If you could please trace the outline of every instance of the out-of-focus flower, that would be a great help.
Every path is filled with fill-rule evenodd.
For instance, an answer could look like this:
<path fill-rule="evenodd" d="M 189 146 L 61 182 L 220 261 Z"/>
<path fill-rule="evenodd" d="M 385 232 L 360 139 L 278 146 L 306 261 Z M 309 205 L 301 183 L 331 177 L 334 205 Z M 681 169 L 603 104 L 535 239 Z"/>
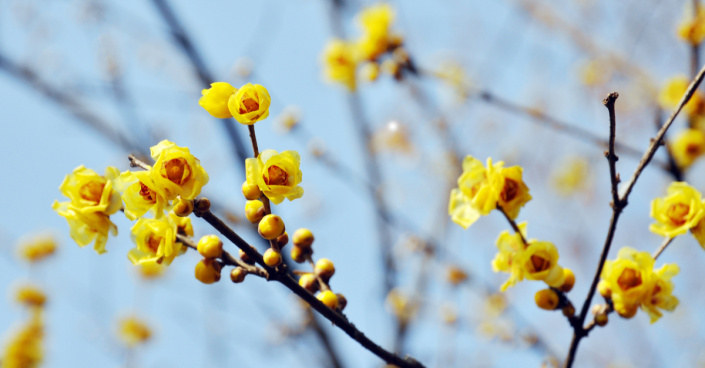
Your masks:
<path fill-rule="evenodd" d="M 565 195 L 570 195 L 585 188 L 590 177 L 590 167 L 589 163 L 585 158 L 579 157 L 573 157 L 565 160 L 565 162 L 559 165 L 557 169 L 552 173 L 551 177 L 553 186 L 557 189 L 560 194 Z"/>
<path fill-rule="evenodd" d="M 155 146 L 151 147 L 151 156 L 156 161 L 150 173 L 156 188 L 156 192 L 167 200 L 171 200 L 179 196 L 185 199 L 194 199 L 200 192 L 202 187 L 209 182 L 209 177 L 207 173 L 200 164 L 200 161 L 191 154 L 189 149 L 185 147 L 180 147 L 168 140 L 164 140 Z"/>
<path fill-rule="evenodd" d="M 278 153 L 274 150 L 269 149 L 261 152 L 257 158 L 248 158 L 246 161 L 246 177 L 248 184 L 254 184 L 258 185 L 263 194 L 269 198 L 275 204 L 280 204 L 285 198 L 291 200 L 299 198 L 303 195 L 304 189 L 298 185 L 302 180 L 302 173 L 300 169 L 300 157 L 297 151 L 286 151 Z"/>
<path fill-rule="evenodd" d="M 696 159 L 702 156 L 705 152 L 705 132 L 695 129 L 685 129 L 678 134 L 674 139 L 670 147 L 674 159 L 679 167 L 684 169 L 690 167 Z"/>
<path fill-rule="evenodd" d="M 261 85 L 248 83 L 231 95 L 228 102 L 228 108 L 233 117 L 240 123 L 246 125 L 251 125 L 261 120 L 263 120 L 269 116 L 269 109 L 271 102 L 271 98 L 266 88 Z"/>
<path fill-rule="evenodd" d="M 138 264 L 136 268 L 140 277 L 147 280 L 155 279 L 161 277 L 167 269 L 166 265 L 158 263 L 155 261 L 146 261 Z"/>
<path fill-rule="evenodd" d="M 39 288 L 35 286 L 31 285 L 22 285 L 16 290 L 15 297 L 18 302 L 25 305 L 29 307 L 43 307 L 46 302 L 46 296 L 44 292 Z"/>
<path fill-rule="evenodd" d="M 468 279 L 468 275 L 463 269 L 455 265 L 451 265 L 446 268 L 446 279 L 450 284 L 454 285 L 458 285 L 462 283 Z"/>
<path fill-rule="evenodd" d="M 407 323 L 413 319 L 418 311 L 418 303 L 416 302 L 403 292 L 397 289 L 393 289 L 387 296 L 386 300 L 386 304 L 390 312 L 402 323 Z"/>
<path fill-rule="evenodd" d="M 68 202 L 64 202 L 60 203 L 55 201 L 52 207 L 58 214 L 66 219 L 69 225 L 71 238 L 81 247 L 94 243 L 94 249 L 99 254 L 106 253 L 105 246 L 109 232 L 114 236 L 117 236 L 117 226 L 110 221 L 109 216 L 102 212 L 85 213 L 77 209 Z"/>
<path fill-rule="evenodd" d="M 611 78 L 611 72 L 606 60 L 590 60 L 580 66 L 579 73 L 581 82 L 587 86 L 598 86 L 603 84 Z"/>
<path fill-rule="evenodd" d="M 144 321 L 133 316 L 119 319 L 118 326 L 118 336 L 123 343 L 130 347 L 135 347 L 148 341 L 152 335 L 152 330 Z"/>
<path fill-rule="evenodd" d="M 225 119 L 233 116 L 228 107 L 228 101 L 233 94 L 237 92 L 236 88 L 229 84 L 224 82 L 216 82 L 211 84 L 211 88 L 202 90 L 202 96 L 199 100 L 199 105 L 205 109 L 208 113 L 217 118 Z"/>
<path fill-rule="evenodd" d="M 662 108 L 667 109 L 672 109 L 676 108 L 685 94 L 690 81 L 683 75 L 679 75 L 668 80 L 659 95 L 658 100 Z M 697 119 L 705 114 L 705 96 L 700 92 L 696 90 L 684 107 L 684 112 L 692 119 Z"/>
<path fill-rule="evenodd" d="M 441 63 L 440 68 L 435 73 L 435 75 L 447 84 L 453 91 L 457 97 L 458 101 L 464 101 L 468 98 L 471 88 L 470 80 L 461 64 L 453 60 L 448 60 Z"/>
<path fill-rule="evenodd" d="M 653 232 L 668 237 L 674 237 L 685 233 L 692 228 L 696 226 L 705 215 L 705 207 L 702 202 L 702 197 L 701 193 L 691 186 L 684 182 L 674 182 L 668 187 L 666 197 L 654 199 L 651 204 L 651 215 L 657 222 L 650 225 L 649 229 Z"/>
<path fill-rule="evenodd" d="M 287 106 L 277 118 L 278 125 L 281 130 L 285 132 L 288 132 L 295 128 L 299 123 L 301 119 L 301 112 L 299 108 L 295 106 Z"/>
<path fill-rule="evenodd" d="M 323 53 L 323 58 L 324 74 L 326 78 L 334 82 L 340 83 L 346 86 L 351 91 L 355 90 L 356 86 L 356 71 L 358 63 L 358 59 L 356 53 L 355 45 L 344 41 L 340 39 L 332 39 L 326 46 Z"/>
<path fill-rule="evenodd" d="M 17 249 L 20 258 L 24 259 L 31 263 L 39 262 L 54 254 L 57 248 L 57 244 L 56 240 L 53 236 L 46 234 L 41 234 L 28 239 L 21 242 Z"/>
<path fill-rule="evenodd" d="M 504 272 L 510 274 L 510 278 L 500 287 L 503 292 L 509 287 L 524 279 L 525 270 L 520 261 L 520 257 L 525 248 L 523 243 L 519 234 L 503 231 L 499 236 L 496 242 L 496 245 L 499 251 L 492 262 L 492 267 L 494 272 Z M 518 225 L 520 230 L 525 237 L 527 223 L 525 222 Z"/>
<path fill-rule="evenodd" d="M 152 219 L 140 218 L 131 229 L 132 237 L 137 247 L 129 250 L 128 257 L 133 264 L 148 262 L 155 262 L 169 265 L 176 256 L 180 254 L 183 246 L 176 241 L 176 225 L 167 217 L 160 219 Z"/>
<path fill-rule="evenodd" d="M 387 51 L 389 47 L 390 35 L 390 27 L 394 20 L 394 12 L 392 8 L 389 4 L 377 4 L 363 9 L 357 16 L 358 22 L 363 31 L 362 35 L 357 44 L 365 60 L 374 60 Z"/>
<path fill-rule="evenodd" d="M 40 309 L 34 309 L 30 320 L 16 332 L 12 336 L 5 347 L 2 357 L 2 366 L 5 368 L 34 368 L 39 367 L 43 359 L 44 351 L 43 346 L 44 328 Z"/>
<path fill-rule="evenodd" d="M 699 45 L 705 38 L 705 8 L 699 6 L 695 15 L 693 17 L 692 11 L 686 15 L 684 19 L 680 24 L 677 32 L 679 37 L 693 45 Z"/>
<path fill-rule="evenodd" d="M 150 167 L 150 171 L 140 171 L 134 172 L 126 171 L 122 173 L 116 181 L 116 187 L 122 194 L 122 199 L 125 204 L 124 212 L 127 218 L 131 220 L 135 220 L 151 210 L 155 218 L 160 218 L 169 206 L 167 199 L 160 193 L 165 193 L 158 188 L 153 180 Z"/>

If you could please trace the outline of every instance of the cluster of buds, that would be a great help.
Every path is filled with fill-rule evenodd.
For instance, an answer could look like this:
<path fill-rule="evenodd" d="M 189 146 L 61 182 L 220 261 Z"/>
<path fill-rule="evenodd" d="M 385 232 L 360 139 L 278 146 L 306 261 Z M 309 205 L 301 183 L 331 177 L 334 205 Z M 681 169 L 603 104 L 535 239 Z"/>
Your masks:
<path fill-rule="evenodd" d="M 367 81 L 375 81 L 378 77 L 381 70 L 399 80 L 403 77 L 403 71 L 414 71 L 413 66 L 407 52 L 403 47 L 403 37 L 391 31 L 391 26 L 394 20 L 394 12 L 389 4 L 379 4 L 363 9 L 357 16 L 357 20 L 362 32 L 357 39 L 351 40 L 333 39 L 327 45 L 323 53 L 324 74 L 330 80 L 344 85 L 350 90 L 355 90 L 358 78 Z"/>

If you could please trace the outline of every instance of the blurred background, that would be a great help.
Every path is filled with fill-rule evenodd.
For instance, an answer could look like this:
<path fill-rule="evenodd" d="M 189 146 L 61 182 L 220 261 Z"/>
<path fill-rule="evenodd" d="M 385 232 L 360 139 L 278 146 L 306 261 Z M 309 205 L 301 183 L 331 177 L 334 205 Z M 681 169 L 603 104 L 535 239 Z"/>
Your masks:
<path fill-rule="evenodd" d="M 211 177 L 203 192 L 242 237 L 264 250 L 253 227 L 244 218 L 244 157 L 251 154 L 246 128 L 232 120 L 214 119 L 197 104 L 202 90 L 215 81 L 264 84 L 273 98 L 269 118 L 256 124 L 260 149 L 300 151 L 304 197 L 274 207 L 290 231 L 304 226 L 315 233 L 314 257 L 332 259 L 337 271 L 330 286 L 347 297 L 346 316 L 365 334 L 385 348 L 413 356 L 430 367 L 551 367 L 565 358 L 573 331 L 561 313 L 537 309 L 533 296 L 543 285 L 527 281 L 497 295 L 508 275 L 491 272 L 497 235 L 510 227 L 496 211 L 465 230 L 450 221 L 446 208 L 466 154 L 522 166 L 533 199 L 522 209 L 518 222 L 528 221 L 528 237 L 550 241 L 558 246 L 562 265 L 575 271 L 577 282 L 569 296 L 579 309 L 592 280 L 611 216 L 608 166 L 603 153 L 610 120 L 601 100 L 611 91 L 620 92 L 617 108 L 618 171 L 627 178 L 670 111 L 658 107 L 659 90 L 674 76 L 692 77 L 700 52 L 678 36 L 679 25 L 693 15 L 693 1 L 511 0 L 487 1 L 438 0 L 388 1 L 395 13 L 392 30 L 403 37 L 403 47 L 417 72 L 397 71 L 388 62 L 374 82 L 360 77 L 355 92 L 324 77 L 322 52 L 333 37 L 354 38 L 361 33 L 355 15 L 375 2 L 358 0 L 185 1 L 181 0 L 0 0 L 0 152 L 4 161 L 0 192 L 4 194 L 0 216 L 0 287 L 8 296 L 0 300 L 0 328 L 4 345 L 29 315 L 13 299 L 17 285 L 30 281 L 46 291 L 43 367 L 156 367 L 205 366 L 379 367 L 385 364 L 323 318 L 311 316 L 289 289 L 251 276 L 241 285 L 226 280 L 206 286 L 192 276 L 200 256 L 190 251 L 176 260 L 161 277 L 144 279 L 127 259 L 131 223 L 122 216 L 112 216 L 120 234 L 107 240 L 108 253 L 100 255 L 71 241 L 66 221 L 50 209 L 64 176 L 81 164 L 102 174 L 107 165 L 129 170 L 128 153 L 143 154 L 164 138 L 191 149 Z M 643 311 L 629 321 L 613 315 L 607 327 L 594 330 L 581 344 L 576 360 L 579 367 L 652 367 L 705 365 L 702 271 L 705 254 L 691 236 L 678 237 L 657 263 L 678 262 L 682 271 L 674 280 L 681 305 L 652 326 Z M 637 184 L 618 227 L 610 258 L 624 245 L 652 253 L 662 239 L 648 230 L 650 204 L 678 175 L 700 190 L 705 189 L 702 160 L 683 170 L 668 170 L 666 150 L 660 150 Z M 17 255 L 17 247 L 47 233 L 58 243 L 55 255 L 32 265 Z M 148 341 L 128 347 L 119 336 L 121 318 L 136 316 L 151 328 Z M 215 232 L 203 220 L 193 217 L 196 238 Z M 684 116 L 670 129 L 669 138 L 689 124 Z"/>

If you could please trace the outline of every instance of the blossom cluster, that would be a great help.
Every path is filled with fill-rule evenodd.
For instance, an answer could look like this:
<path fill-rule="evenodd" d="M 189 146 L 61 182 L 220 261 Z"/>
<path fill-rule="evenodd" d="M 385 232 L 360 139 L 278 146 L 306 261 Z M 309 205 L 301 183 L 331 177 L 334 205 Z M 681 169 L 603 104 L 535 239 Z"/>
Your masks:
<path fill-rule="evenodd" d="M 650 230 L 655 233 L 665 237 L 672 238 L 690 231 L 703 249 L 705 249 L 705 203 L 700 192 L 696 189 L 684 182 L 673 182 L 667 189 L 667 195 L 662 198 L 657 198 L 652 201 L 651 206 L 651 215 L 657 222 L 650 225 Z"/>

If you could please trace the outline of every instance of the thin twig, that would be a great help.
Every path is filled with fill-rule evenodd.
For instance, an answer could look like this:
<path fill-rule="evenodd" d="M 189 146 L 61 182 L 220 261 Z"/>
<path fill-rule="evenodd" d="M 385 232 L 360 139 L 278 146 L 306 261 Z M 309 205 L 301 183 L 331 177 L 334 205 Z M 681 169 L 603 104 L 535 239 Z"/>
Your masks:
<path fill-rule="evenodd" d="M 225 250 L 220 258 L 221 258 L 223 264 L 243 268 L 247 273 L 251 274 L 267 279 L 270 277 L 267 271 L 263 269 L 253 265 L 248 264 L 243 261 L 239 259 L 234 257 Z M 176 234 L 176 237 L 180 243 L 192 249 L 197 251 L 197 244 L 190 238 L 186 236 L 180 234 Z"/>
<path fill-rule="evenodd" d="M 668 162 L 667 163 L 668 172 L 669 172 L 675 181 L 683 181 L 683 172 L 675 160 L 671 146 L 668 144 L 664 144 L 665 149 Z M 657 107 L 655 111 L 655 117 L 654 121 L 657 132 L 662 126 L 662 115 L 660 107 Z M 668 142 L 667 135 L 663 135 L 665 136 L 662 138 L 663 142 Z"/>
<path fill-rule="evenodd" d="M 524 245 L 524 246 L 528 246 L 529 244 L 525 238 L 524 235 L 514 220 L 509 217 L 509 216 L 503 208 L 498 204 L 497 203 L 496 207 L 500 213 L 502 213 L 507 220 L 511 226 L 515 233 L 519 235 L 521 240 Z"/>
<path fill-rule="evenodd" d="M 670 237 L 666 237 L 662 243 L 657 250 L 653 253 L 652 257 L 653 257 L 655 261 L 661 254 L 671 243 L 671 242 L 675 239 Z"/>
<path fill-rule="evenodd" d="M 616 120 L 615 111 L 615 103 L 619 95 L 616 91 L 608 95 L 603 101 L 603 103 L 609 111 L 610 127 L 608 151 L 604 153 L 608 160 L 610 173 L 611 187 L 611 191 L 613 200 L 612 205 L 615 206 L 619 205 L 619 200 L 618 185 L 620 181 L 619 175 L 616 171 L 616 163 L 619 159 L 615 153 Z"/>
<path fill-rule="evenodd" d="M 323 278 L 318 275 L 315 271 L 315 264 L 311 256 L 309 254 L 306 259 L 312 268 L 312 272 L 313 274 L 316 278 L 319 284 L 322 291 L 331 290 L 329 286 L 323 279 Z"/>

